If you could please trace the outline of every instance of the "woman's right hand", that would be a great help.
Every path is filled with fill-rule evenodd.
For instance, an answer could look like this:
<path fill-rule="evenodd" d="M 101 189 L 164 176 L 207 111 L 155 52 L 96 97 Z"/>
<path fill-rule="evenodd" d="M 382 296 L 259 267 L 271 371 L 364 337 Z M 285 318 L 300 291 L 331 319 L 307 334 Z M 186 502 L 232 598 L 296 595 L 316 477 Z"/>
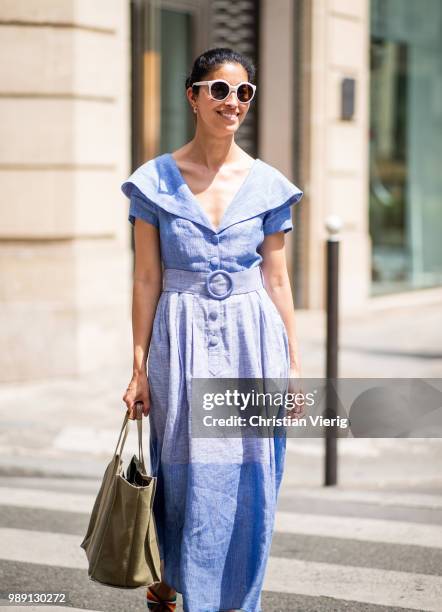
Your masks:
<path fill-rule="evenodd" d="M 127 410 L 129 413 L 129 419 L 135 420 L 137 417 L 136 403 L 140 403 L 143 405 L 142 412 L 144 416 L 148 416 L 150 409 L 150 393 L 147 372 L 140 372 L 138 373 L 134 373 L 125 393 L 123 396 L 123 400 L 127 406 Z"/>

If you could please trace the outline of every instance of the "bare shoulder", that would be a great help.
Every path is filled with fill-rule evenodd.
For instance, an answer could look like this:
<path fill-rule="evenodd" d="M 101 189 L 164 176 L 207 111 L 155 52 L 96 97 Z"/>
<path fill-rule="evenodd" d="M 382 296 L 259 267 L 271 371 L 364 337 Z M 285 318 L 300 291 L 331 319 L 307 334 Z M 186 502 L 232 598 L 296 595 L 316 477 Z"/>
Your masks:
<path fill-rule="evenodd" d="M 252 156 L 248 154 L 245 150 L 238 146 L 237 145 L 236 152 L 236 156 L 238 160 L 244 162 L 244 164 L 250 164 L 254 162 L 255 160 Z"/>

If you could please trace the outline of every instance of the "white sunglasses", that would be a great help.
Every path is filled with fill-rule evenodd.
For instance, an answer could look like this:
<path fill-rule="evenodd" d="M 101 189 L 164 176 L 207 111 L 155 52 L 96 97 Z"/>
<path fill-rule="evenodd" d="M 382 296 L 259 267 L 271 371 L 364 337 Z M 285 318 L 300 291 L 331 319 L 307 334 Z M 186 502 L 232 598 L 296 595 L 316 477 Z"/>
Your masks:
<path fill-rule="evenodd" d="M 222 79 L 216 79 L 218 80 L 202 81 L 193 83 L 192 85 L 208 85 L 209 91 L 209 96 L 216 101 L 222 101 L 228 98 L 228 97 L 232 91 L 236 94 L 237 98 L 240 103 L 250 103 L 254 96 L 256 89 L 256 85 L 246 82 L 242 82 L 235 86 L 230 85 L 228 82 Z"/>

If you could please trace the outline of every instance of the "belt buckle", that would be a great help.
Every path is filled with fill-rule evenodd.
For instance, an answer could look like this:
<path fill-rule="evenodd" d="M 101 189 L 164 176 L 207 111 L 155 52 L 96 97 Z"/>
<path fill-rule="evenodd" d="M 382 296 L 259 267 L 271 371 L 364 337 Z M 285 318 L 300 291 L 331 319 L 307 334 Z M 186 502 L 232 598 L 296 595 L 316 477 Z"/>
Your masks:
<path fill-rule="evenodd" d="M 221 269 L 215 270 L 209 273 L 206 278 L 206 287 L 209 294 L 212 298 L 220 300 L 230 296 L 233 290 L 233 279 L 231 275 L 228 271 Z M 226 293 L 221 295 L 214 293 L 210 287 L 210 282 L 215 275 L 218 274 L 224 275 L 227 279 L 228 278 L 230 282 L 230 286 Z"/>

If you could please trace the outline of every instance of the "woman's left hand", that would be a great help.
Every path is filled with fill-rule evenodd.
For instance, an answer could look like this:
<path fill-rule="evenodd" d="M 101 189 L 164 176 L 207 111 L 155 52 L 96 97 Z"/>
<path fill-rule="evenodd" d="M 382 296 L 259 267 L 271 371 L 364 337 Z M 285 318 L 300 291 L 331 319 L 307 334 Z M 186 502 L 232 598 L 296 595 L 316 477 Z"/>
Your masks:
<path fill-rule="evenodd" d="M 305 412 L 305 404 L 303 398 L 304 394 L 300 380 L 302 378 L 301 373 L 299 368 L 295 367 L 291 367 L 289 370 L 289 377 L 288 392 L 293 395 L 293 400 L 295 404 L 293 408 L 287 411 L 286 415 L 291 418 L 296 419 L 304 416 Z"/>

